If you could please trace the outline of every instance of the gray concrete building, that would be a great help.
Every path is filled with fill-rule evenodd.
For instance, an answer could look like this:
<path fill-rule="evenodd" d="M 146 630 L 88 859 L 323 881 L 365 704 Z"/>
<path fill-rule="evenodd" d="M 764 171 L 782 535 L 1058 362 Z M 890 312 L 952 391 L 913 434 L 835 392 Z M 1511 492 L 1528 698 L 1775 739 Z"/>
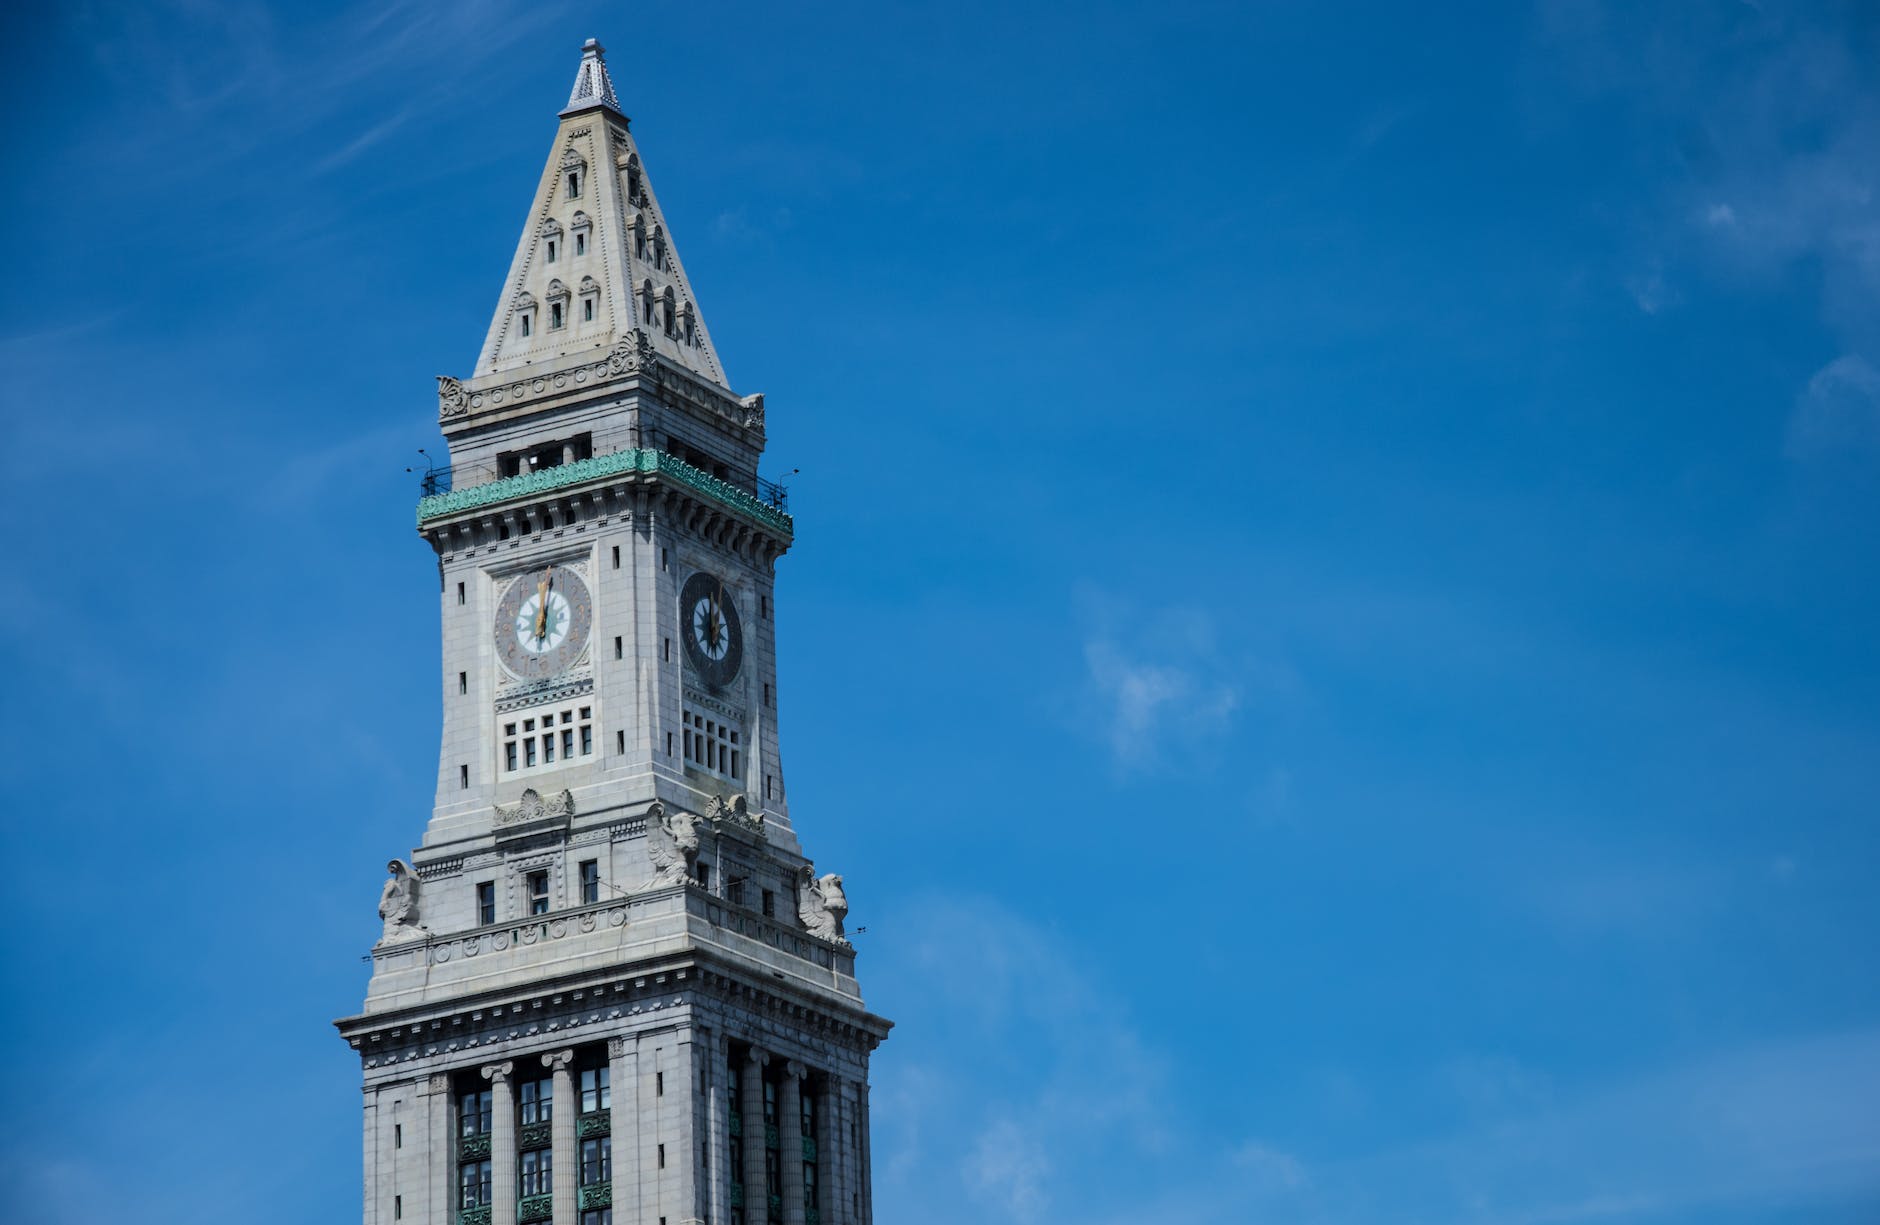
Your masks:
<path fill-rule="evenodd" d="M 410 859 L 390 862 L 363 1010 L 335 1024 L 362 1061 L 365 1225 L 405 1221 L 441 1225 L 866 1225 L 871 1221 L 868 1059 L 891 1025 L 865 1008 L 857 983 L 840 877 L 812 866 L 791 820 L 778 728 L 773 571 L 793 535 L 784 492 L 757 475 L 766 437 L 764 397 L 732 391 L 597 44 L 587 43 L 473 375 L 439 379 L 439 418 L 451 457 L 418 504 L 417 530 L 436 552 L 440 580 L 442 733 L 434 813 Z"/>

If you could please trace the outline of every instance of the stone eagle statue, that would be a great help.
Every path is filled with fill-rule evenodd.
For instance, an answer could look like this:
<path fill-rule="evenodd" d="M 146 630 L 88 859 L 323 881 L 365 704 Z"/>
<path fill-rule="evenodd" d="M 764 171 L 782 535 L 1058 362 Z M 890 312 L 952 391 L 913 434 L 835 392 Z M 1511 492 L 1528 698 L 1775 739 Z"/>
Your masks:
<path fill-rule="evenodd" d="M 655 801 L 648 809 L 646 817 L 646 846 L 653 873 L 648 888 L 658 888 L 681 883 L 691 877 L 700 846 L 699 819 L 692 814 L 684 813 L 669 814 L 662 803 Z"/>
<path fill-rule="evenodd" d="M 408 864 L 394 858 L 386 865 L 390 876 L 382 888 L 378 913 L 383 922 L 383 931 L 378 946 L 422 938 L 426 933 L 419 923 L 419 903 L 420 881 Z"/>
<path fill-rule="evenodd" d="M 806 865 L 801 870 L 802 876 L 798 893 L 798 916 L 810 934 L 833 942 L 846 943 L 843 926 L 848 907 L 840 875 L 832 873 L 817 877 L 812 867 Z"/>

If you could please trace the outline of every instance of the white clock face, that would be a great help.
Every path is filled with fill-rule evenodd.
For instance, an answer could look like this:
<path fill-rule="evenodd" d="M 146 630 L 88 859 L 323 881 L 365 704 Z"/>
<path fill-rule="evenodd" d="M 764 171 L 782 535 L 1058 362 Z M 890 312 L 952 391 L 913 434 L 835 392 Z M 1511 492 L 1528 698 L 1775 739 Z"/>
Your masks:
<path fill-rule="evenodd" d="M 692 629 L 696 649 L 711 661 L 722 661 L 730 649 L 730 634 L 728 624 L 719 601 L 710 595 L 696 601 L 692 615 Z"/>
<path fill-rule="evenodd" d="M 545 599 L 541 593 L 532 593 L 520 606 L 515 622 L 515 631 L 518 644 L 523 650 L 533 655 L 543 655 L 555 650 L 567 639 L 573 621 L 572 610 L 567 599 L 560 591 L 548 590 Z"/>

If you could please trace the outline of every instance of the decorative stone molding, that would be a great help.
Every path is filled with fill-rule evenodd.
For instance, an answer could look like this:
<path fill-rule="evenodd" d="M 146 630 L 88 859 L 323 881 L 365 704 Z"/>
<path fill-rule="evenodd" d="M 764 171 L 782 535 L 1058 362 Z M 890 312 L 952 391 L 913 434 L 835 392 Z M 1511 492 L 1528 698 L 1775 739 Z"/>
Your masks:
<path fill-rule="evenodd" d="M 623 1038 L 616 1037 L 608 1039 L 608 1050 L 610 1058 L 620 1058 L 627 1052 L 627 1041 Z"/>
<path fill-rule="evenodd" d="M 560 1051 L 548 1053 L 541 1056 L 542 1065 L 552 1071 L 557 1071 L 569 1067 L 572 1063 L 574 1056 L 572 1049 L 568 1049 Z M 564 1104 L 557 1103 L 558 1108 Z"/>
<path fill-rule="evenodd" d="M 460 380 L 449 376 L 437 376 L 440 420 L 447 420 L 468 415 L 469 410 L 469 398 Z"/>
<path fill-rule="evenodd" d="M 494 1084 L 508 1081 L 514 1070 L 513 1061 L 507 1061 L 496 1064 L 486 1065 L 480 1069 L 482 1076 Z"/>
<path fill-rule="evenodd" d="M 563 232 L 563 228 L 556 218 L 550 217 L 543 222 L 540 228 L 540 236 L 544 238 L 559 237 Z"/>
<path fill-rule="evenodd" d="M 660 380 L 660 369 L 653 343 L 645 333 L 636 327 L 621 335 L 607 356 L 607 370 L 610 375 L 648 374 L 656 384 Z"/>
<path fill-rule="evenodd" d="M 728 800 L 720 796 L 712 796 L 708 802 L 707 818 L 715 824 L 728 825 L 755 834 L 761 839 L 767 840 L 762 814 L 752 815 L 747 798 L 742 794 L 736 794 Z"/>
<path fill-rule="evenodd" d="M 574 803 L 571 791 L 565 789 L 544 799 L 532 787 L 522 793 L 519 803 L 513 806 L 495 805 L 495 823 L 498 827 L 530 823 L 541 820 L 567 818 L 574 814 Z"/>

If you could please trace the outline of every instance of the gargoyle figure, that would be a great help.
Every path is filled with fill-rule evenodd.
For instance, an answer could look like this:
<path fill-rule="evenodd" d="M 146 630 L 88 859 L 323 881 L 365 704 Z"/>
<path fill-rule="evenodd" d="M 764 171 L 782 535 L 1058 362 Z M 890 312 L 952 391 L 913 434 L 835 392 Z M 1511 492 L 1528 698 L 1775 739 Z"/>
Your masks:
<path fill-rule="evenodd" d="M 848 907 L 840 875 L 831 873 L 818 878 L 810 866 L 803 867 L 798 896 L 798 916 L 810 934 L 828 940 L 845 943 L 843 925 Z"/>
<path fill-rule="evenodd" d="M 386 865 L 390 876 L 382 889 L 378 913 L 384 923 L 379 945 L 401 942 L 424 937 L 425 932 L 419 925 L 418 908 L 420 881 L 409 866 L 395 858 Z"/>
<path fill-rule="evenodd" d="M 698 819 L 690 813 L 668 814 L 663 804 L 656 801 L 649 807 L 646 818 L 646 839 L 649 858 L 653 868 L 653 875 L 648 887 L 655 888 L 679 884 L 691 877 L 700 845 Z"/>

